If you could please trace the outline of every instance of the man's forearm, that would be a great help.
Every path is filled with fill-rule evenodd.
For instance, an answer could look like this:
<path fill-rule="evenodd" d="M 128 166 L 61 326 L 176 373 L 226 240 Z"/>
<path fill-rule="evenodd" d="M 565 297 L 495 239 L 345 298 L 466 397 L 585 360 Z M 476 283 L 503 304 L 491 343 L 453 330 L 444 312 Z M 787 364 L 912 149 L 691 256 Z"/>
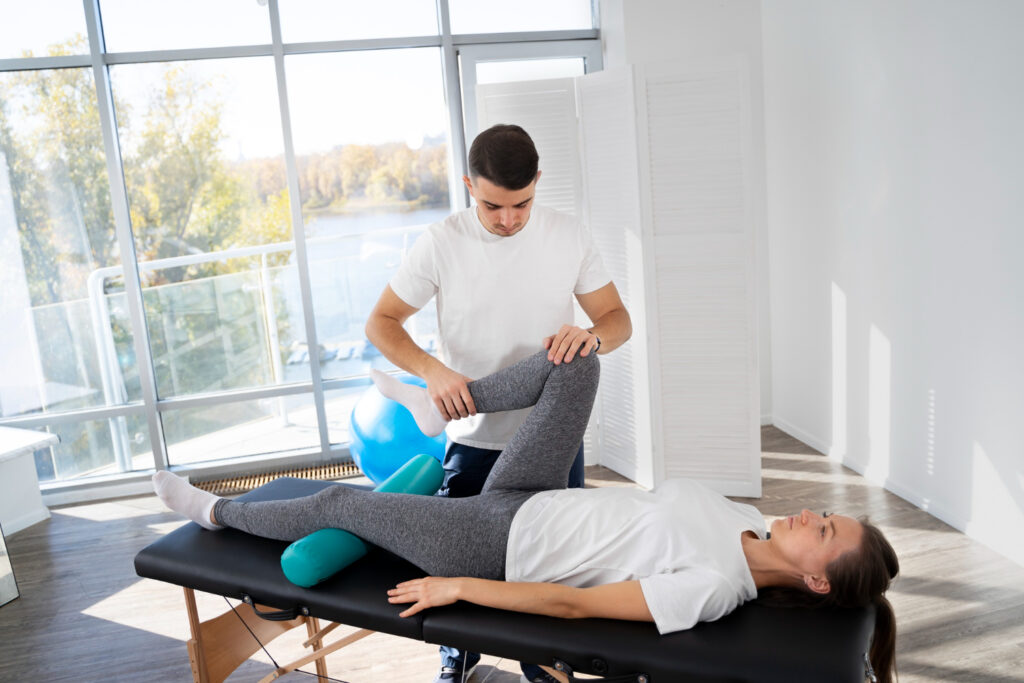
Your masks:
<path fill-rule="evenodd" d="M 617 348 L 626 342 L 631 337 L 632 331 L 631 319 L 626 308 L 616 308 L 602 315 L 589 330 L 600 339 L 601 345 L 598 354 L 605 354 Z"/>
<path fill-rule="evenodd" d="M 425 378 L 428 371 L 439 362 L 435 358 L 418 346 L 398 320 L 382 315 L 373 315 L 367 322 L 365 330 L 367 337 L 389 361 L 398 367 L 416 376 Z"/>

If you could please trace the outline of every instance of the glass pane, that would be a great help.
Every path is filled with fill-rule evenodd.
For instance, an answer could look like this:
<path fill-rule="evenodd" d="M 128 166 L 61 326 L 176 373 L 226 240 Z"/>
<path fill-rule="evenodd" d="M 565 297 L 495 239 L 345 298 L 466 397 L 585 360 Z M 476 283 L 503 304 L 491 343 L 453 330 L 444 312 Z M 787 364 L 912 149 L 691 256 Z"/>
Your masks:
<path fill-rule="evenodd" d="M 584 59 L 578 58 L 569 58 L 514 60 L 477 63 L 477 83 L 492 83 L 570 77 L 582 76 L 584 72 Z"/>
<path fill-rule="evenodd" d="M 154 358 L 157 385 L 162 397 L 177 396 L 309 380 L 309 365 L 293 364 L 288 358 L 306 346 L 297 339 L 304 339 L 298 282 L 294 266 L 279 266 L 206 277 L 182 282 L 146 286 L 143 295 Z"/>
<path fill-rule="evenodd" d="M 390 229 L 376 228 L 362 234 L 312 239 L 310 245 L 310 273 L 318 338 L 321 346 L 320 360 L 322 377 L 339 378 L 364 375 L 372 368 L 387 370 L 394 368 L 364 336 L 364 326 L 369 314 L 385 286 L 397 270 L 405 253 L 422 231 L 423 225 Z M 432 353 L 436 350 L 436 310 L 433 301 L 408 320 L 405 327 L 420 346 Z M 429 223 L 449 215 L 448 209 L 417 213 Z M 369 216 L 367 220 L 377 222 L 378 216 Z M 391 216 L 392 221 L 401 217 Z"/>
<path fill-rule="evenodd" d="M 448 140 L 439 51 L 434 48 L 377 52 L 289 56 L 286 62 L 302 198 L 302 210 L 310 245 L 310 274 L 323 377 L 346 377 L 365 373 L 369 366 L 383 361 L 364 336 L 365 319 L 408 248 L 423 227 L 450 214 L 447 161 Z M 413 323 L 425 331 L 417 339 L 426 347 L 435 324 L 433 311 L 423 310 Z M 331 74 L 331 88 L 324 88 L 324 74 Z"/>
<path fill-rule="evenodd" d="M 520 0 L 514 3 L 503 0 L 449 0 L 452 32 L 457 34 L 586 29 L 594 28 L 590 0 L 561 0 L 555 3 L 548 0 Z"/>
<path fill-rule="evenodd" d="M 234 458 L 308 448 L 319 447 L 319 437 L 312 395 L 303 394 L 238 402 L 234 403 L 167 411 L 161 414 L 169 461 L 174 466 L 216 459 Z"/>
<path fill-rule="evenodd" d="M 0 58 L 34 57 L 85 54 L 89 52 L 83 3 L 79 0 L 41 0 L 34 2 L 25 2 L 18 0 L 0 0 L 0 16 L 5 17 L 0 23 Z"/>
<path fill-rule="evenodd" d="M 141 398 L 132 335 L 117 282 L 122 276 L 110 200 L 104 145 L 99 127 L 92 73 L 87 68 L 2 73 L 0 77 L 0 292 L 0 324 L 6 333 L 0 336 L 0 417 L 119 404 Z"/>
<path fill-rule="evenodd" d="M 255 0 L 177 0 L 173 2 L 156 2 L 133 0 L 100 0 L 105 36 L 106 52 L 119 52 L 267 44 L 271 42 L 269 15 L 266 2 Z"/>
<path fill-rule="evenodd" d="M 325 392 L 325 408 L 328 418 L 329 439 L 332 444 L 345 444 L 351 441 L 350 433 L 351 427 L 350 419 L 352 411 L 356 403 L 363 394 L 371 389 L 373 385 L 367 385 L 334 390 Z"/>
<path fill-rule="evenodd" d="M 153 350 L 159 396 L 165 397 L 310 379 L 308 367 L 285 368 L 287 356 L 306 341 L 295 270 L 275 73 L 271 57 L 194 62 L 126 65 L 111 68 L 133 229 L 140 265 L 146 314 Z"/>
<path fill-rule="evenodd" d="M 283 0 L 279 5 L 281 20 L 282 40 L 287 43 L 300 42 L 437 35 L 438 31 L 435 0 L 377 0 L 373 3 L 362 0 Z"/>
<path fill-rule="evenodd" d="M 107 475 L 123 472 L 153 469 L 154 463 L 148 426 L 144 415 L 131 415 L 108 419 L 56 424 L 47 427 L 47 432 L 59 435 L 60 443 L 51 448 L 37 451 L 35 455 L 35 464 L 40 481 L 62 481 L 90 476 Z"/>

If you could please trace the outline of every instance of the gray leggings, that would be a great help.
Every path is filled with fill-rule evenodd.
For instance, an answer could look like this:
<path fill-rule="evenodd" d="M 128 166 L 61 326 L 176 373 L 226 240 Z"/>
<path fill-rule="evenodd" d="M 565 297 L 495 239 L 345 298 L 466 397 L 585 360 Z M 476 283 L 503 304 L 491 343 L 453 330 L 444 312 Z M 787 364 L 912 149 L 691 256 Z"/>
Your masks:
<path fill-rule="evenodd" d="M 506 547 L 511 523 L 520 506 L 538 491 L 564 488 L 589 419 L 599 379 L 599 363 L 595 353 L 557 366 L 548 361 L 544 351 L 467 385 L 478 412 L 489 413 L 535 406 L 499 456 L 478 496 L 453 498 L 374 492 L 333 485 L 309 497 L 278 501 L 254 502 L 218 501 L 213 512 L 218 523 L 262 537 L 294 541 L 322 528 L 341 528 L 406 559 L 432 575 L 504 579 Z"/>

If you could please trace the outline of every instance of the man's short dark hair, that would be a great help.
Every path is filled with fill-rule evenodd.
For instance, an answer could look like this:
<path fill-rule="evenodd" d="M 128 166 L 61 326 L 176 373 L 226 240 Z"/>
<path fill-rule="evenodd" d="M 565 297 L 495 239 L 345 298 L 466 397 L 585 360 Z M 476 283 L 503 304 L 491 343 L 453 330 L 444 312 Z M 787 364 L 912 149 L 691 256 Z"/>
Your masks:
<path fill-rule="evenodd" d="M 470 177 L 474 179 L 481 177 L 503 188 L 510 190 L 519 190 L 529 185 L 536 178 L 538 167 L 538 154 L 532 140 L 525 130 L 518 125 L 498 124 L 480 133 L 472 143 L 468 157 Z"/>

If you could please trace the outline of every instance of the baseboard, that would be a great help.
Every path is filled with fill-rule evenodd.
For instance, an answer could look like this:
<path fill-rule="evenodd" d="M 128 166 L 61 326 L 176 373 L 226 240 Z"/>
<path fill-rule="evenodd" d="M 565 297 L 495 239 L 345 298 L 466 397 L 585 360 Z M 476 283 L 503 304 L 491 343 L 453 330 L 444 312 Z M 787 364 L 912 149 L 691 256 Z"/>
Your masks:
<path fill-rule="evenodd" d="M 18 532 L 27 528 L 39 522 L 50 518 L 50 512 L 45 506 L 41 506 L 12 519 L 6 520 L 3 525 L 3 532 L 6 537 L 10 537 Z"/>
<path fill-rule="evenodd" d="M 973 526 L 971 520 L 924 496 L 912 487 L 889 478 L 882 480 L 866 475 L 866 464 L 853 461 L 844 453 L 835 453 L 830 445 L 824 440 L 794 425 L 783 418 L 772 417 L 771 422 L 775 427 L 824 454 L 860 475 L 871 483 L 881 487 L 924 511 L 974 540 L 1016 563 L 1024 566 L 1024 552 L 1016 549 L 999 547 L 984 539 Z"/>
<path fill-rule="evenodd" d="M 824 440 L 794 425 L 783 418 L 774 416 L 769 419 L 769 423 L 789 435 L 820 452 L 835 459 L 834 455 L 830 453 L 831 449 L 831 445 Z"/>
<path fill-rule="evenodd" d="M 78 487 L 68 487 L 56 490 L 49 490 L 45 487 L 42 488 L 42 499 L 46 505 L 60 505 L 81 504 L 123 497 L 129 497 L 153 494 L 153 489 L 151 479 L 151 473 L 140 473 L 117 484 L 106 483 L 93 485 L 88 484 Z"/>

